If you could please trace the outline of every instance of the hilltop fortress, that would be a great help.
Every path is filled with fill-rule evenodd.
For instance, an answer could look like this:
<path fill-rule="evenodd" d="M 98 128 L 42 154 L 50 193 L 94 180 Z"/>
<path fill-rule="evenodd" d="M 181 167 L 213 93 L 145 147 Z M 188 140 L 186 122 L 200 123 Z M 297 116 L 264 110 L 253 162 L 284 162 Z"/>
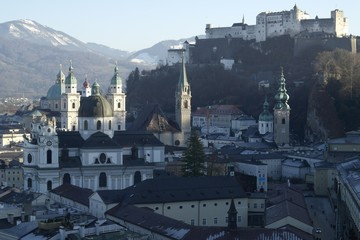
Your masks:
<path fill-rule="evenodd" d="M 230 37 L 231 38 L 240 38 L 244 40 L 256 40 L 256 42 L 260 42 L 265 41 L 269 38 L 285 35 L 290 35 L 292 38 L 301 33 L 318 33 L 320 32 L 338 37 L 348 36 L 348 19 L 344 15 L 343 11 L 336 9 L 331 12 L 331 17 L 319 19 L 316 15 L 315 19 L 310 19 L 310 15 L 304 11 L 300 10 L 296 5 L 290 11 L 272 12 L 262 12 L 256 16 L 256 25 L 246 25 L 243 17 L 242 23 L 235 23 L 230 27 L 212 27 L 210 23 L 206 25 L 206 39 Z"/>

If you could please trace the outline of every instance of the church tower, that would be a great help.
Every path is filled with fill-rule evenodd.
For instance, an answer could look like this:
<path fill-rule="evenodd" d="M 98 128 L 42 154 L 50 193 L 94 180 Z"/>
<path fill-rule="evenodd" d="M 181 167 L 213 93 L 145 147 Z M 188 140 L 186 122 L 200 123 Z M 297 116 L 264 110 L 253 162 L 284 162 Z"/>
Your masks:
<path fill-rule="evenodd" d="M 116 66 L 114 70 L 114 74 L 111 80 L 108 95 L 107 93 L 106 98 L 109 102 L 111 106 L 114 116 L 114 129 L 117 130 L 125 130 L 126 128 L 125 124 L 126 118 L 126 96 L 122 89 L 122 80 L 119 74 L 118 67 Z"/>
<path fill-rule="evenodd" d="M 183 139 L 180 140 L 180 145 L 184 145 L 186 141 L 190 135 L 191 131 L 191 93 L 190 86 L 188 82 L 187 78 L 185 62 L 183 57 L 179 81 L 176 88 L 175 97 L 175 111 L 176 121 L 181 129 Z"/>
<path fill-rule="evenodd" d="M 78 129 L 78 111 L 80 104 L 80 95 L 77 91 L 77 80 L 73 72 L 73 70 L 72 63 L 70 63 L 69 71 L 68 75 L 65 80 L 65 92 L 61 97 L 61 128 L 64 128 L 73 131 L 77 131 Z"/>
<path fill-rule="evenodd" d="M 287 144 L 289 144 L 289 129 L 290 111 L 290 107 L 288 104 L 289 96 L 287 93 L 285 86 L 285 79 L 283 74 L 283 70 L 282 69 L 281 76 L 279 82 L 279 87 L 275 96 L 274 117 L 274 139 L 275 143 L 279 146 Z"/>
<path fill-rule="evenodd" d="M 269 132 L 273 132 L 273 117 L 271 113 L 269 111 L 269 105 L 267 100 L 267 96 L 265 96 L 265 101 L 263 105 L 263 111 L 259 116 L 258 130 L 261 135 L 265 134 Z"/>
<path fill-rule="evenodd" d="M 87 76 L 85 76 L 85 80 L 83 84 L 83 86 L 81 90 L 81 97 L 87 97 L 91 95 L 91 89 L 90 84 L 87 78 Z"/>

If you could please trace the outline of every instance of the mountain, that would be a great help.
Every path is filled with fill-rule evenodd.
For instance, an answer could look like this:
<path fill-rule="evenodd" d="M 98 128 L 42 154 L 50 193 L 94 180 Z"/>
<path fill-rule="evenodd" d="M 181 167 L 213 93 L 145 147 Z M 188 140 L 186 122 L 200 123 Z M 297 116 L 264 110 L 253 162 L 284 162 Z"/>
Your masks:
<path fill-rule="evenodd" d="M 189 38 L 177 40 L 165 40 L 158 43 L 149 48 L 144 49 L 136 52 L 129 56 L 128 60 L 133 63 L 140 63 L 148 65 L 157 65 L 160 63 L 166 63 L 167 54 L 167 50 L 171 47 L 177 45 L 175 46 L 181 45 L 186 41 L 191 42 L 195 42 L 195 37 L 191 37 Z"/>
<path fill-rule="evenodd" d="M 58 31 L 31 20 L 17 20 L 9 22 L 0 23 L 0 97 L 4 97 L 13 96 L 40 97 L 45 95 L 50 86 L 54 84 L 59 68 L 60 63 L 65 76 L 68 72 L 67 69 L 71 61 L 80 87 L 86 76 L 90 82 L 98 81 L 105 92 L 113 73 L 116 62 L 124 82 L 127 78 L 129 73 L 137 67 L 144 70 L 152 69 L 162 62 L 166 62 L 167 51 L 171 46 L 181 44 L 185 41 L 194 41 L 194 38 L 175 40 L 169 40 L 158 43 L 151 47 L 135 52 L 130 52 L 112 48 L 96 43 L 85 43 L 63 32 Z"/>

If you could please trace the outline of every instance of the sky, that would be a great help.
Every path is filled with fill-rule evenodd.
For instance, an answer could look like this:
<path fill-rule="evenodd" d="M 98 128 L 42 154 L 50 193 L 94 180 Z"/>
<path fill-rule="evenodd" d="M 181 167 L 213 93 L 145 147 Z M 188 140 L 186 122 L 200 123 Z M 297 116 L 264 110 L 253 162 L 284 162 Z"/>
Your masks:
<path fill-rule="evenodd" d="M 248 1 L 242 0 L 183 0 L 179 1 L 167 0 L 64 0 L 60 1 L 48 0 L 1 0 L 0 23 L 22 19 L 30 19 L 49 27 L 66 33 L 84 42 L 92 42 L 127 51 L 135 51 L 150 47 L 163 40 L 176 40 L 205 34 L 205 26 L 208 22 L 214 26 L 224 27 L 230 26 L 235 22 L 241 22 L 243 15 L 247 24 L 251 25 L 255 24 L 256 15 L 261 12 L 268 11 L 274 12 L 291 9 L 296 4 L 301 10 L 305 10 L 314 19 L 316 15 L 320 18 L 330 18 L 330 12 L 335 9 L 343 10 L 345 15 L 349 20 L 349 32 L 354 35 L 360 35 L 360 16 L 356 1 L 344 0 L 299 0 L 295 1 L 283 0 L 252 0 Z"/>

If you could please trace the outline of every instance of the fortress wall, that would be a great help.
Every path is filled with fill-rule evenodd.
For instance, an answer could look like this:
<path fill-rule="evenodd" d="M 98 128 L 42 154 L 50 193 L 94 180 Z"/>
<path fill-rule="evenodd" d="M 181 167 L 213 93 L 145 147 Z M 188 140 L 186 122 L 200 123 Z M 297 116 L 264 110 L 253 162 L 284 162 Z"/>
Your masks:
<path fill-rule="evenodd" d="M 334 37 L 324 38 L 318 37 L 317 39 L 316 37 L 312 38 L 302 38 L 298 37 L 300 38 L 295 38 L 294 52 L 294 56 L 297 56 L 302 52 L 308 49 L 315 48 L 319 48 L 324 50 L 325 51 L 329 51 L 334 50 L 337 48 L 343 49 L 347 50 L 351 52 L 356 52 L 356 47 L 357 43 L 356 38 L 349 37 L 343 38 L 338 38 Z"/>

